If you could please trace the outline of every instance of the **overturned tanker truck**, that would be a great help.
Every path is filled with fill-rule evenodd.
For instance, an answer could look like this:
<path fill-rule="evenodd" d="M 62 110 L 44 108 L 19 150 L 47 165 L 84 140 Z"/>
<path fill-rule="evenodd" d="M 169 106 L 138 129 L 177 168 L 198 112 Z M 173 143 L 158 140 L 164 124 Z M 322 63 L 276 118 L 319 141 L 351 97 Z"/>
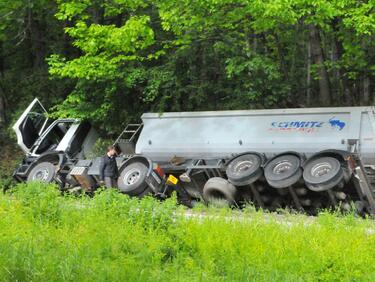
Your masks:
<path fill-rule="evenodd" d="M 119 190 L 129 195 L 141 197 L 149 194 L 158 197 L 167 197 L 173 189 L 182 190 L 192 199 L 208 202 L 223 201 L 236 207 L 249 202 L 260 208 L 272 210 L 287 208 L 313 214 L 324 208 L 356 209 L 360 213 L 375 215 L 375 107 L 346 107 L 336 108 L 282 109 L 198 112 L 146 113 L 142 115 L 142 123 L 128 125 L 114 143 L 120 152 L 117 159 L 120 175 L 118 182 Z M 60 183 L 61 190 L 78 185 L 89 191 L 98 187 L 99 165 L 102 158 L 87 159 L 87 155 L 97 138 L 95 131 L 88 123 L 72 119 L 49 121 L 44 114 L 40 114 L 31 109 L 36 106 L 44 110 L 36 98 L 13 127 L 17 135 L 18 143 L 27 155 L 13 174 L 18 181 L 38 180 L 47 182 L 54 181 Z"/>

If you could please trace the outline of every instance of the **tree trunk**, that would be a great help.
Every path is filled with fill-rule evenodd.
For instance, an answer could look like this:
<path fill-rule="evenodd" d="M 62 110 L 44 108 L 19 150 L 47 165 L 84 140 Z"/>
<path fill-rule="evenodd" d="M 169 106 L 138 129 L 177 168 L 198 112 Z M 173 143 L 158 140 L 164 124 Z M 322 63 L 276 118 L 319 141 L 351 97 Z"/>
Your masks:
<path fill-rule="evenodd" d="M 307 68 L 306 87 L 306 104 L 309 106 L 311 103 L 311 42 L 312 41 L 308 40 L 307 49 Z"/>
<path fill-rule="evenodd" d="M 6 122 L 6 111 L 5 94 L 0 85 L 0 128 L 3 128 Z"/>
<path fill-rule="evenodd" d="M 28 25 L 29 39 L 31 43 L 32 65 L 33 68 L 37 68 L 44 64 L 45 52 L 46 54 L 45 47 L 44 38 L 43 34 L 45 33 L 41 24 L 37 18 L 34 11 L 30 7 L 28 10 L 28 18 L 29 22 Z"/>
<path fill-rule="evenodd" d="M 6 111 L 5 94 L 0 84 L 0 127 L 1 129 L 4 125 L 6 121 L 6 114 L 5 109 Z M 0 43 L 0 79 L 3 78 L 4 74 L 4 62 L 3 49 L 3 45 L 1 41 Z"/>
<path fill-rule="evenodd" d="M 340 98 L 344 98 L 343 104 L 348 105 L 353 105 L 353 99 L 351 89 L 350 89 L 348 80 L 343 71 L 341 65 L 338 69 L 337 73 L 339 86 L 339 92 L 343 94 L 343 97 L 338 97 Z M 336 54 L 335 55 L 336 61 L 340 61 L 344 53 L 344 49 L 341 41 L 339 41 L 339 35 L 338 37 L 339 29 L 339 20 L 340 19 L 336 18 L 332 21 L 332 27 L 335 32 L 334 36 L 335 34 L 334 42 L 335 46 L 334 50 Z"/>
<path fill-rule="evenodd" d="M 289 81 L 289 76 L 287 64 L 285 60 L 284 48 L 283 48 L 281 44 L 278 36 L 276 32 L 272 35 L 274 36 L 277 50 L 278 56 L 279 61 L 282 72 L 286 81 Z"/>
<path fill-rule="evenodd" d="M 4 51 L 3 42 L 0 41 L 0 78 L 2 78 L 4 74 L 4 67 L 5 69 L 4 62 Z"/>
<path fill-rule="evenodd" d="M 319 32 L 316 26 L 310 24 L 309 29 L 309 33 L 311 45 L 311 50 L 312 60 L 317 67 L 318 78 L 319 86 L 319 99 L 320 105 L 331 105 L 331 98 L 330 85 L 328 73 L 324 64 L 324 55 L 323 50 L 321 46 L 321 41 L 320 37 Z"/>
<path fill-rule="evenodd" d="M 369 105 L 370 99 L 370 80 L 369 76 L 365 74 L 363 80 L 363 104 L 365 105 Z"/>

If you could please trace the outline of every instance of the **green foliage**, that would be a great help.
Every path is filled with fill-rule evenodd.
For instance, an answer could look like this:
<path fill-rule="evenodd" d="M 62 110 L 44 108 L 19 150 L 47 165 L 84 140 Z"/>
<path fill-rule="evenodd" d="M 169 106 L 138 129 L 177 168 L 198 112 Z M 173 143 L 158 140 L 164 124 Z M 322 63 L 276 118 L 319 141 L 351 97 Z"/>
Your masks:
<path fill-rule="evenodd" d="M 41 0 L 13 0 L 9 1 L 0 1 L 0 100 L 4 101 L 6 125 L 0 125 L 2 132 L 8 126 L 13 124 L 20 114 L 31 101 L 36 96 L 46 104 L 56 104 L 61 102 L 71 90 L 72 86 L 71 82 L 67 81 L 49 80 L 48 65 L 44 61 L 48 54 L 65 52 L 65 48 L 63 24 L 57 21 L 55 17 L 57 6 L 53 1 Z"/>
<path fill-rule="evenodd" d="M 51 109 L 53 117 L 73 117 L 90 120 L 108 138 L 114 137 L 128 122 L 139 122 L 140 115 L 145 112 L 212 110 L 370 104 L 374 101 L 373 93 L 375 66 L 375 24 L 374 1 L 336 0 L 332 1 L 320 0 L 257 0 L 253 1 L 235 0 L 174 1 L 168 0 L 147 1 L 141 0 L 53 0 L 8 1 L 0 2 L 0 95 L 6 103 L 6 115 L 7 125 L 11 124 L 32 98 L 37 96 L 47 106 L 56 106 Z M 326 71 L 331 102 L 320 99 L 322 70 Z M 311 28 L 317 29 L 314 36 Z"/>
<path fill-rule="evenodd" d="M 76 87 L 62 104 L 55 108 L 55 116 L 72 116 L 93 121 L 110 122 L 117 125 L 107 127 L 107 133 L 111 133 L 111 129 L 118 129 L 123 123 L 132 119 L 132 115 L 126 112 L 114 119 L 112 115 L 127 109 L 135 111 L 126 96 L 132 90 L 128 85 L 129 79 L 128 75 L 138 71 L 137 63 L 148 59 L 149 52 L 142 52 L 155 43 L 154 32 L 150 25 L 150 16 L 137 11 L 148 6 L 142 1 L 121 1 L 59 1 L 59 10 L 57 17 L 61 20 L 70 19 L 74 24 L 64 30 L 73 40 L 73 46 L 79 49 L 82 55 L 69 60 L 59 55 L 51 55 L 48 60 L 50 75 L 57 77 L 78 79 Z M 113 17 L 119 15 L 117 24 L 104 24 L 104 21 L 113 22 Z M 99 19 L 97 14 L 92 14 L 92 9 L 98 9 L 103 17 Z M 131 11 L 131 14 L 125 14 Z"/>
<path fill-rule="evenodd" d="M 301 96 L 301 89 L 312 86 L 306 85 L 306 45 L 301 43 L 308 41 L 308 27 L 315 24 L 320 30 L 343 46 L 343 53 L 335 60 L 325 62 L 326 67 L 333 66 L 331 73 L 341 71 L 347 79 L 358 80 L 359 69 L 371 72 L 367 44 L 363 45 L 363 36 L 371 36 L 373 32 L 373 3 L 359 3 L 355 1 L 257 1 L 228 0 L 216 1 L 177 1 L 161 0 L 153 3 L 145 1 L 59 1 L 58 19 L 71 19 L 75 24 L 64 31 L 74 39 L 73 45 L 84 52 L 77 58 L 66 60 L 55 54 L 49 58 L 50 72 L 53 76 L 79 78 L 76 88 L 57 110 L 58 117 L 67 113 L 93 120 L 109 118 L 109 111 L 118 106 L 113 102 L 116 96 L 133 96 L 133 103 L 143 109 L 157 111 L 230 109 L 299 106 L 305 103 L 295 103 Z M 99 85 L 101 95 L 94 94 L 99 99 L 95 105 L 87 95 L 87 86 L 92 89 Z M 342 86 L 336 85 L 337 101 L 341 101 Z M 80 103 L 92 103 L 89 111 L 82 110 Z M 320 78 L 313 65 L 311 70 L 317 81 Z M 114 15 L 121 16 L 121 20 L 112 25 Z M 99 20 L 93 9 L 102 13 L 103 17 Z M 121 109 L 128 110 L 128 105 L 122 104 Z M 327 50 L 338 47 L 326 45 Z"/>
<path fill-rule="evenodd" d="M 235 102 L 239 103 L 242 102 L 249 105 L 262 101 L 262 105 L 266 107 L 274 107 L 282 102 L 280 101 L 284 99 L 289 95 L 290 87 L 283 80 L 279 68 L 271 59 L 257 55 L 255 55 L 250 58 L 242 57 L 234 57 L 227 60 L 226 70 L 229 78 L 233 78 L 247 76 L 247 80 L 242 82 L 242 86 L 240 99 Z"/>
<path fill-rule="evenodd" d="M 144 16 L 138 17 L 134 16 L 129 18 L 122 27 L 117 27 L 113 25 L 103 25 L 92 24 L 88 27 L 85 22 L 79 21 L 74 27 L 66 28 L 66 33 L 75 39 L 73 45 L 81 50 L 85 55 L 68 62 L 56 55 L 52 56 L 49 61 L 51 75 L 58 75 L 62 77 L 81 78 L 88 80 L 95 80 L 115 78 L 122 76 L 119 67 L 129 61 L 142 59 L 137 56 L 137 51 L 144 49 L 154 43 L 154 35 L 152 29 L 148 27 L 149 17 Z"/>
<path fill-rule="evenodd" d="M 372 221 L 360 219 L 352 215 L 341 217 L 325 212 L 313 220 L 304 216 L 274 216 L 252 210 L 240 211 L 205 209 L 205 213 L 193 211 L 187 218 L 185 211 L 176 209 L 175 197 L 163 203 L 151 198 L 140 200 L 123 195 L 113 190 L 98 191 L 94 198 L 82 196 L 78 198 L 60 195 L 55 186 L 38 183 L 21 184 L 6 194 L 0 195 L 0 274 L 1 280 L 66 281 L 78 280 L 175 281 L 342 281 L 372 281 L 375 277 L 375 257 L 373 252 L 375 244 L 374 225 Z"/>

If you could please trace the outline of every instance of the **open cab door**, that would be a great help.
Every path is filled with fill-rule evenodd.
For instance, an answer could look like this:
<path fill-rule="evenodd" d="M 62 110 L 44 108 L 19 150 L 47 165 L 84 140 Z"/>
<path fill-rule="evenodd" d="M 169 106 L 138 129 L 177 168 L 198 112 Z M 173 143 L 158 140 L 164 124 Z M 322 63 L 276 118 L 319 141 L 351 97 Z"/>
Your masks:
<path fill-rule="evenodd" d="M 46 128 L 48 120 L 47 116 L 47 112 L 43 106 L 36 97 L 23 113 L 14 125 L 13 128 L 16 134 L 17 138 L 17 143 L 25 153 L 29 153 L 32 148 L 40 136 Z"/>

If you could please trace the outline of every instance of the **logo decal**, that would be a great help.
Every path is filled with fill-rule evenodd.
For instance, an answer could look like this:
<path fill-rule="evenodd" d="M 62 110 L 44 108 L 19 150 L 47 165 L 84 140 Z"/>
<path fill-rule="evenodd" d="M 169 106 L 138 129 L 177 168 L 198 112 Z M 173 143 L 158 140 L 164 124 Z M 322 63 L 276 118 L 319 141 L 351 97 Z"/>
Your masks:
<path fill-rule="evenodd" d="M 273 122 L 271 123 L 272 127 L 285 128 L 318 128 L 323 126 L 324 122 L 314 121 L 292 121 L 290 122 Z"/>
<path fill-rule="evenodd" d="M 338 120 L 340 119 L 335 119 L 335 117 L 332 117 L 329 121 L 330 124 L 332 128 L 335 128 L 341 131 L 345 126 L 346 124 L 345 122 Z"/>
<path fill-rule="evenodd" d="M 331 128 L 340 131 L 346 126 L 346 123 L 340 120 L 335 117 L 330 118 L 327 122 L 321 121 L 317 121 L 311 120 L 313 121 L 275 121 L 271 122 L 271 127 L 267 130 L 272 131 L 294 132 L 296 131 L 301 132 L 305 132 L 310 133 L 319 131 L 319 129 L 329 124 Z"/>

